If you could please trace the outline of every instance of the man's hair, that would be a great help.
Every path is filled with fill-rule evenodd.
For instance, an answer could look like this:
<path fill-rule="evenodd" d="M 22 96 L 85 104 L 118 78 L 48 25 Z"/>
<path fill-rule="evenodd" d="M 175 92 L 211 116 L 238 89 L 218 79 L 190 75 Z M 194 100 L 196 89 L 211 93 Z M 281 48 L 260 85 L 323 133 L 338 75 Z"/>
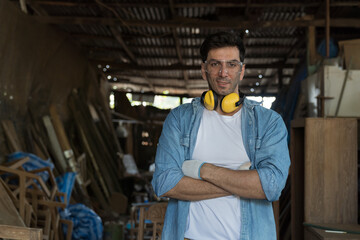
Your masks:
<path fill-rule="evenodd" d="M 245 50 L 242 38 L 242 34 L 239 32 L 233 31 L 229 31 L 227 32 L 220 32 L 207 36 L 200 48 L 200 53 L 202 61 L 205 62 L 207 59 L 208 53 L 210 50 L 225 47 L 237 47 L 239 51 L 240 61 L 243 62 L 245 57 Z"/>

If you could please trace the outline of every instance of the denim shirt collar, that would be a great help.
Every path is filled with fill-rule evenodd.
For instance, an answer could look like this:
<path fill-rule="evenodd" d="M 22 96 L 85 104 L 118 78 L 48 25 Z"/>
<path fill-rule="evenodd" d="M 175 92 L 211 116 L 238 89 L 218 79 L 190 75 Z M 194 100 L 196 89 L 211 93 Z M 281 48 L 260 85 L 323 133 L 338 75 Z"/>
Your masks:
<path fill-rule="evenodd" d="M 191 103 L 192 104 L 194 113 L 197 113 L 201 108 L 203 111 L 204 107 L 201 103 L 199 97 L 195 98 L 194 98 Z M 242 107 L 248 108 L 249 110 L 256 106 L 260 105 L 261 103 L 262 102 L 258 102 L 251 100 L 250 100 L 247 98 L 245 98 L 243 103 Z M 202 111 L 201 112 L 202 114 Z"/>

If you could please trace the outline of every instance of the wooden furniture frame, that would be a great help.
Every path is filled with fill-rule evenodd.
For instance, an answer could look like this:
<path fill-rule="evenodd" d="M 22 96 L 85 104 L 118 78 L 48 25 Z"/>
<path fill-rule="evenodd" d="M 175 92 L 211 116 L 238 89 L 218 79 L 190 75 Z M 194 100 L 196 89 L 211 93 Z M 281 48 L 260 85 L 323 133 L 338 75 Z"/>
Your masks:
<path fill-rule="evenodd" d="M 27 172 L 23 170 L 20 163 L 24 162 L 26 160 L 20 160 L 8 165 L 10 167 L 0 166 L 0 175 L 7 174 L 6 180 L 8 181 L 15 178 L 18 178 L 18 185 L 7 184 L 1 178 L 0 181 L 16 207 L 19 211 L 19 215 L 23 220 L 26 226 L 31 227 L 43 227 L 42 239 L 49 240 L 62 240 L 61 223 L 68 225 L 68 229 L 66 239 L 69 240 L 71 239 L 73 225 L 72 221 L 60 220 L 58 211 L 58 207 L 62 208 L 66 208 L 66 194 L 59 192 L 52 170 L 48 167 L 42 168 Z M 41 177 L 35 173 L 47 171 L 49 175 L 49 180 L 45 183 Z"/>

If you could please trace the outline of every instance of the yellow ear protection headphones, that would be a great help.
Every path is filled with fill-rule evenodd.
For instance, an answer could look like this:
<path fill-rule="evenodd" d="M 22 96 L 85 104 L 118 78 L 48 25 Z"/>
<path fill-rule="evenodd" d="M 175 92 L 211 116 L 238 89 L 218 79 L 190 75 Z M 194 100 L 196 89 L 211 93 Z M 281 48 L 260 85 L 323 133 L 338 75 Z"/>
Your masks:
<path fill-rule="evenodd" d="M 239 92 L 239 94 L 235 93 L 231 93 L 223 97 L 220 102 L 220 107 L 222 111 L 226 113 L 230 113 L 234 111 L 239 108 L 239 106 L 243 103 L 245 96 L 243 93 Z M 215 110 L 217 107 L 219 98 L 215 91 L 210 90 L 202 93 L 201 100 L 201 102 L 207 110 Z"/>

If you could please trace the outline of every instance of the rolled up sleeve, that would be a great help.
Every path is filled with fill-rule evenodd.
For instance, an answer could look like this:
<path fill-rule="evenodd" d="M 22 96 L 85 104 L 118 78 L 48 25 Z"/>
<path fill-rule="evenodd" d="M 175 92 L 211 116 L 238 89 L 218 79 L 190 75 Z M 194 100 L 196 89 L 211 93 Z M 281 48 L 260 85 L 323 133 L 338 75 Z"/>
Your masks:
<path fill-rule="evenodd" d="M 278 200 L 284 187 L 286 183 L 287 178 L 290 165 L 290 160 L 288 147 L 287 140 L 287 130 L 283 121 L 279 115 L 272 121 L 268 124 L 265 132 L 261 139 L 260 143 L 257 150 L 256 159 L 256 166 L 260 179 L 262 187 L 268 201 L 274 201 Z"/>
<path fill-rule="evenodd" d="M 182 164 L 184 160 L 184 148 L 182 147 L 180 142 L 181 138 L 181 133 L 176 114 L 177 112 L 173 110 L 169 114 L 164 123 L 163 129 L 159 141 L 157 148 L 156 156 L 155 161 L 155 170 L 152 181 L 152 185 L 156 195 L 161 196 L 173 188 L 181 179 L 184 176 L 181 169 Z"/>

